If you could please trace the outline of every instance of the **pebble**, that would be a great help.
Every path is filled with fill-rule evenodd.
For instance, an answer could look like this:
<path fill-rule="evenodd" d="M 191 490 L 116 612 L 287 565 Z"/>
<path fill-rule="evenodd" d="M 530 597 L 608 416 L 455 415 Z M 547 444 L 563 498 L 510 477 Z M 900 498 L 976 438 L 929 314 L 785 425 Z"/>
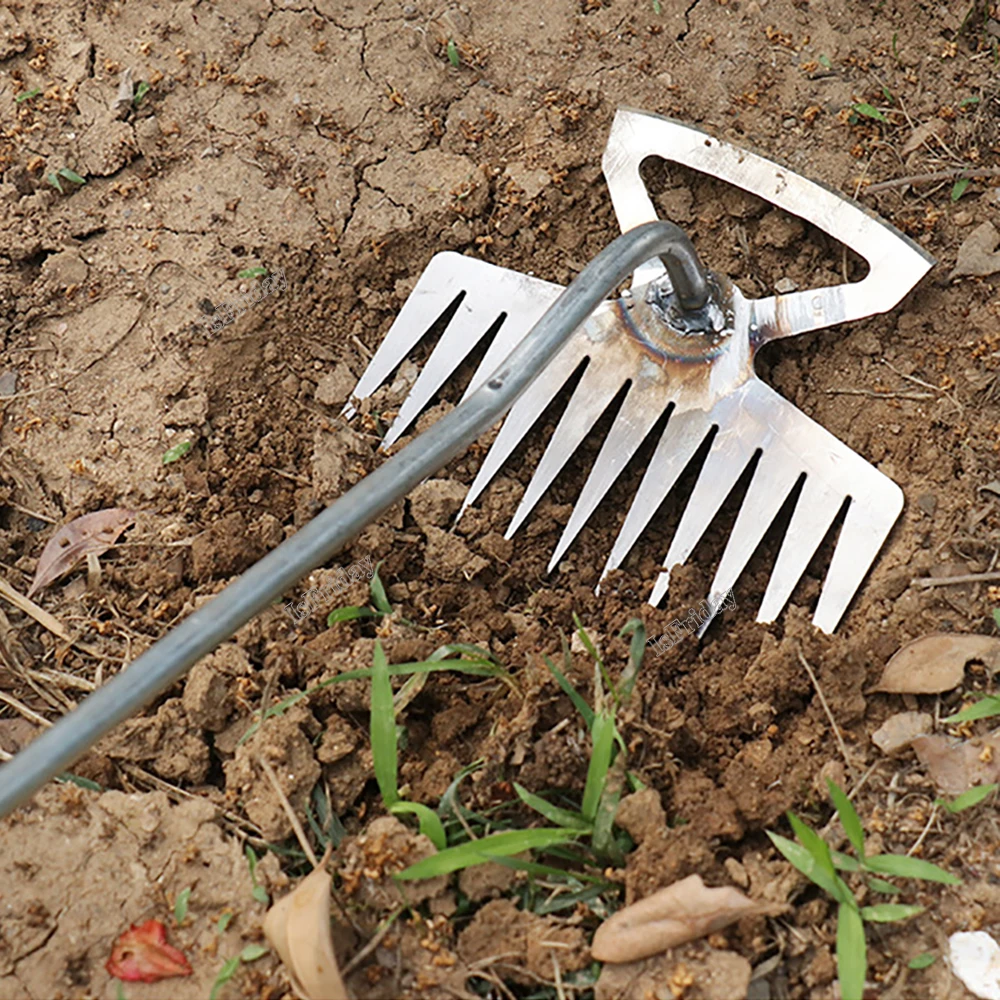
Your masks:
<path fill-rule="evenodd" d="M 923 513 L 929 516 L 933 516 L 936 511 L 938 501 L 936 495 L 932 493 L 923 493 L 917 499 L 917 506 Z"/>
<path fill-rule="evenodd" d="M 16 371 L 8 371 L 0 375 L 0 396 L 10 396 L 15 394 L 17 389 L 17 380 L 18 376 Z"/>
<path fill-rule="evenodd" d="M 775 291 L 779 294 L 789 294 L 797 290 L 799 286 L 795 281 L 787 277 L 783 277 L 777 280 L 774 285 Z"/>
<path fill-rule="evenodd" d="M 933 719 L 928 713 L 902 712 L 890 716 L 872 735 L 872 741 L 885 755 L 893 755 L 907 748 L 914 739 L 931 731 L 933 727 Z"/>

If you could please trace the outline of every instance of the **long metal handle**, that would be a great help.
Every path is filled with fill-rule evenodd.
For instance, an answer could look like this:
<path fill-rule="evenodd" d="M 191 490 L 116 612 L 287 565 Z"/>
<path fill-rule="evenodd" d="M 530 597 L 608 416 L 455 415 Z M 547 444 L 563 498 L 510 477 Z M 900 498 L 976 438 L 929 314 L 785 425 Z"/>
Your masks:
<path fill-rule="evenodd" d="M 243 576 L 194 613 L 0 768 L 0 817 L 28 799 L 45 782 L 66 769 L 104 735 L 152 701 L 196 663 L 315 568 L 324 564 L 372 521 L 491 427 L 509 408 L 601 301 L 641 263 L 661 253 L 686 263 L 696 259 L 686 234 L 671 222 L 660 221 L 643 224 L 617 238 L 587 266 L 480 388 L 251 568 Z M 687 287 L 697 287 L 701 270 L 692 265 Z"/>

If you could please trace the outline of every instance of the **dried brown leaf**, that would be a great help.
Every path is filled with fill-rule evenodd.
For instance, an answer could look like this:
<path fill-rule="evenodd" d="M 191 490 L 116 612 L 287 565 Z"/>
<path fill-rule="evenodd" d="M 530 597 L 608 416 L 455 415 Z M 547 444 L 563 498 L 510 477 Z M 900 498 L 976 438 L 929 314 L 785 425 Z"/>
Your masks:
<path fill-rule="evenodd" d="M 919 760 L 942 795 L 957 796 L 978 785 L 991 784 L 1000 780 L 1000 737 L 989 737 L 961 742 L 957 742 L 940 735 L 919 736 L 911 744 Z"/>
<path fill-rule="evenodd" d="M 927 122 L 915 128 L 910 137 L 904 144 L 901 150 L 901 154 L 904 158 L 933 138 L 945 138 L 950 130 L 950 126 L 947 121 L 939 118 L 932 118 Z"/>
<path fill-rule="evenodd" d="M 747 915 L 775 911 L 774 905 L 751 900 L 733 887 L 707 888 L 699 875 L 691 875 L 620 911 L 601 924 L 594 937 L 591 952 L 594 959 L 601 962 L 620 963 L 637 961 L 717 931 Z"/>
<path fill-rule="evenodd" d="M 114 545 L 120 534 L 134 523 L 137 515 L 133 512 L 120 508 L 110 508 L 77 517 L 59 528 L 49 540 L 39 558 L 34 579 L 27 596 L 30 597 L 71 570 L 91 553 L 98 557 Z"/>
<path fill-rule="evenodd" d="M 1000 240 L 1000 233 L 991 222 L 984 222 L 975 229 L 960 246 L 955 267 L 949 276 L 949 280 L 962 276 L 988 276 L 1000 271 L 1000 252 L 995 251 Z"/>
<path fill-rule="evenodd" d="M 330 926 L 330 890 L 332 879 L 321 864 L 292 891 L 273 905 L 266 915 L 263 929 L 268 940 L 288 970 L 296 991 L 308 1000 L 349 1000 L 335 955 Z"/>
<path fill-rule="evenodd" d="M 875 690 L 892 693 L 930 694 L 948 691 L 962 683 L 966 664 L 972 660 L 981 660 L 992 666 L 1000 657 L 1000 639 L 978 635 L 960 635 L 944 633 L 923 636 L 902 647 L 888 662 Z"/>

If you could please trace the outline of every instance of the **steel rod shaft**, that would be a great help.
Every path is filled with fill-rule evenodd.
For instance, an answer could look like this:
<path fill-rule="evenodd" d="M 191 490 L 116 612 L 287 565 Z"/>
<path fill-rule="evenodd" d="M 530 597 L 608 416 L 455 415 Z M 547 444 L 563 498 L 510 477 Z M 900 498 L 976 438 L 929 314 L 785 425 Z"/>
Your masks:
<path fill-rule="evenodd" d="M 314 569 L 324 564 L 385 510 L 442 467 L 502 417 L 519 396 L 603 299 L 641 263 L 660 253 L 687 263 L 697 260 L 687 236 L 674 224 L 662 221 L 643 224 L 617 238 L 588 265 L 479 389 L 261 560 L 207 604 L 195 612 L 0 768 L 0 816 L 5 815 L 32 796 L 43 783 L 65 770 L 112 728 L 142 709 L 185 674 L 187 670 Z M 688 288 L 697 288 L 701 272 L 699 263 L 688 277 Z"/>

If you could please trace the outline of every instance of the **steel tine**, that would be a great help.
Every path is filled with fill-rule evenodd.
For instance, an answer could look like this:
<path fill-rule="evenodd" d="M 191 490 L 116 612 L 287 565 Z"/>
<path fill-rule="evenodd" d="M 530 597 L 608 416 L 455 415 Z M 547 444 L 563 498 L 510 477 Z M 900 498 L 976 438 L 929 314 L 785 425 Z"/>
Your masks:
<path fill-rule="evenodd" d="M 482 265 L 479 261 L 451 252 L 442 252 L 433 257 L 400 311 L 355 388 L 352 397 L 359 400 L 369 397 L 381 385 L 410 353 L 455 300 L 458 295 L 467 289 L 472 269 L 469 265 Z M 357 410 L 350 401 L 344 408 L 343 414 L 351 418 Z"/>
<path fill-rule="evenodd" d="M 848 605 L 861 584 L 903 507 L 903 493 L 897 486 L 872 468 L 866 482 L 854 482 L 852 490 L 853 497 L 840 533 L 813 618 L 813 625 L 830 634 L 835 630 Z M 858 495 L 865 486 L 871 487 L 862 501 L 858 500 Z"/>
<path fill-rule="evenodd" d="M 463 396 L 463 400 L 480 387 L 514 346 L 526 334 L 563 290 L 561 285 L 519 275 L 523 279 L 524 287 L 522 295 L 511 295 L 508 301 L 501 303 L 501 307 L 507 311 L 507 317 L 484 356 Z M 605 308 L 603 303 L 587 323 L 592 323 Z"/>
<path fill-rule="evenodd" d="M 709 615 L 696 633 L 699 638 L 705 633 L 721 604 L 723 597 L 731 590 L 776 516 L 802 474 L 801 465 L 783 449 L 765 447 L 740 508 L 729 539 L 710 587 L 708 601 Z"/>
<path fill-rule="evenodd" d="M 571 339 L 520 397 L 507 415 L 463 502 L 459 517 L 475 501 L 496 475 L 519 443 L 580 364 L 589 354 L 591 345 L 587 338 L 578 334 Z"/>
<path fill-rule="evenodd" d="M 818 477 L 808 474 L 797 501 L 787 530 L 772 571 L 756 620 L 763 623 L 773 622 L 783 609 L 837 515 L 845 499 L 844 491 L 834 489 Z"/>
<path fill-rule="evenodd" d="M 406 398 L 382 443 L 382 448 L 387 449 L 399 438 L 419 415 L 440 387 L 453 373 L 500 316 L 489 317 L 482 310 L 469 307 L 470 297 L 466 296 L 435 347 Z"/>
<path fill-rule="evenodd" d="M 675 564 L 684 564 L 759 447 L 767 442 L 756 421 L 739 421 L 737 414 L 745 393 L 740 391 L 720 400 L 711 413 L 719 428 L 693 490 L 688 500 L 649 600 L 654 605 L 660 602 L 669 588 L 670 570 Z"/>
<path fill-rule="evenodd" d="M 562 287 L 472 259 L 463 264 L 468 286 L 467 293 L 424 366 L 382 444 L 383 449 L 390 447 L 416 419 L 435 394 L 498 320 L 501 324 L 494 341 L 477 371 L 478 379 L 474 378 L 463 397 L 467 398 L 525 335 L 562 291 Z M 462 257 L 464 263 L 471 259 Z"/>
<path fill-rule="evenodd" d="M 575 504 L 572 513 L 548 565 L 548 572 L 559 562 L 595 509 L 621 473 L 656 422 L 670 404 L 671 398 L 666 380 L 641 379 L 632 385 Z"/>
<path fill-rule="evenodd" d="M 602 578 L 620 566 L 697 450 L 711 430 L 713 422 L 709 415 L 698 409 L 678 413 L 674 411 L 670 416 L 620 530 L 602 573 Z"/>
<path fill-rule="evenodd" d="M 629 365 L 616 364 L 615 340 L 592 346 L 590 360 L 562 415 L 505 534 L 504 538 L 511 538 L 602 415 L 630 376 Z"/>

